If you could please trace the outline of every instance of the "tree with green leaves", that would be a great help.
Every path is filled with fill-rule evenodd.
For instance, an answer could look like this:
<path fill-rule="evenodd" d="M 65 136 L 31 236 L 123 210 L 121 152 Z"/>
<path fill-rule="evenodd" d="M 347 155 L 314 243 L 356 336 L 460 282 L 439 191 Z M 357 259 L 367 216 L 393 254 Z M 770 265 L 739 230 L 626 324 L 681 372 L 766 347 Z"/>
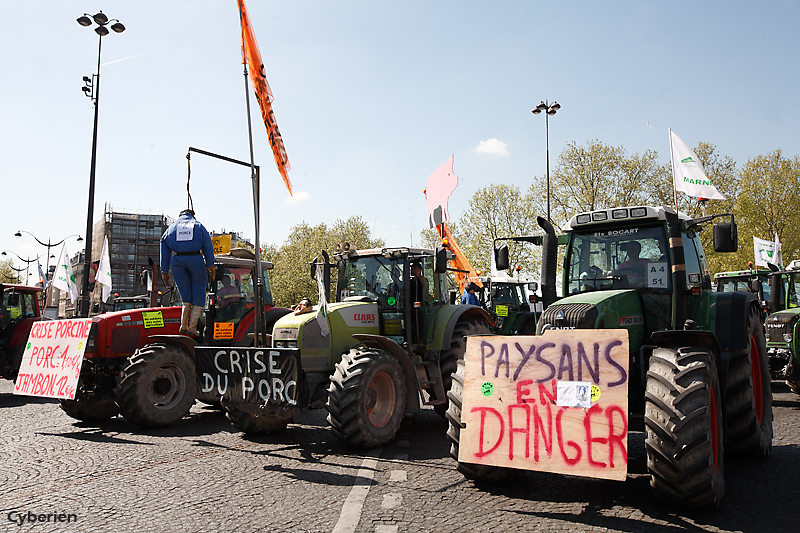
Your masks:
<path fill-rule="evenodd" d="M 18 284 L 21 282 L 21 278 L 14 269 L 12 259 L 7 259 L 0 262 L 0 282 L 5 283 Z"/>
<path fill-rule="evenodd" d="M 536 223 L 536 216 L 529 199 L 523 195 L 518 187 L 504 184 L 492 184 L 477 191 L 469 201 L 468 209 L 459 217 L 458 224 L 449 227 L 460 247 L 474 268 L 488 275 L 491 270 L 491 255 L 495 238 L 538 234 L 542 232 Z M 537 251 L 531 245 L 524 246 L 519 243 L 508 242 L 510 262 L 511 266 L 518 265 L 522 266 L 521 275 L 536 276 L 539 272 L 532 269 Z"/>
<path fill-rule="evenodd" d="M 799 257 L 800 245 L 800 228 L 797 223 L 797 207 L 800 203 L 800 157 L 785 158 L 780 149 L 773 152 L 750 159 L 743 167 L 740 176 L 741 191 L 736 202 L 735 213 L 739 229 L 740 255 L 743 251 L 749 260 L 755 260 L 752 244 L 754 236 L 766 240 L 773 240 L 776 234 L 780 239 L 784 264 Z"/>
<path fill-rule="evenodd" d="M 263 247 L 262 257 L 275 265 L 270 275 L 273 297 L 276 306 L 290 307 L 298 302 L 304 297 L 308 297 L 314 302 L 318 301 L 317 281 L 311 278 L 310 263 L 317 259 L 321 262 L 323 249 L 331 255 L 337 243 L 348 243 L 355 249 L 379 247 L 384 245 L 384 241 L 372 236 L 369 227 L 360 216 L 354 216 L 344 220 L 337 220 L 330 229 L 325 223 L 313 226 L 304 222 L 293 227 L 285 242 L 278 248 L 273 246 Z"/>

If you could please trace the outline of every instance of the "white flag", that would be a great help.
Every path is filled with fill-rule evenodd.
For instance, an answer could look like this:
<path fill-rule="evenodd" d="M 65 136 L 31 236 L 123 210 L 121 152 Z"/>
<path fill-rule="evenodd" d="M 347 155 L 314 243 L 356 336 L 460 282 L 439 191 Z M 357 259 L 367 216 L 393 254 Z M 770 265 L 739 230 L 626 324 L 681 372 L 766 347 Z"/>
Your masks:
<path fill-rule="evenodd" d="M 781 244 L 779 240 L 778 234 L 776 232 L 775 236 L 774 245 L 773 259 L 772 263 L 776 265 L 781 269 L 784 269 L 784 264 L 783 264 Z"/>
<path fill-rule="evenodd" d="M 774 242 L 753 237 L 754 245 L 754 251 L 755 265 L 767 267 L 769 262 L 774 264 L 773 258 L 775 244 Z"/>
<path fill-rule="evenodd" d="M 105 237 L 97 272 L 96 273 L 95 280 L 103 285 L 102 290 L 102 301 L 106 302 L 111 293 L 112 285 L 111 271 L 108 247 L 108 239 Z"/>
<path fill-rule="evenodd" d="M 670 129 L 670 143 L 671 149 L 674 186 L 677 191 L 681 191 L 692 197 L 723 200 L 727 199 L 711 183 L 704 171 L 702 164 L 694 151 Z"/>
<path fill-rule="evenodd" d="M 69 296 L 72 303 L 74 304 L 78 296 L 78 290 L 66 248 L 66 243 L 62 249 L 53 277 L 53 286 L 66 292 Z"/>
<path fill-rule="evenodd" d="M 319 305 L 316 318 L 320 327 L 321 334 L 326 337 L 329 333 L 329 326 L 327 317 L 328 313 L 324 282 L 324 275 L 322 265 L 317 265 L 317 278 L 319 293 Z"/>

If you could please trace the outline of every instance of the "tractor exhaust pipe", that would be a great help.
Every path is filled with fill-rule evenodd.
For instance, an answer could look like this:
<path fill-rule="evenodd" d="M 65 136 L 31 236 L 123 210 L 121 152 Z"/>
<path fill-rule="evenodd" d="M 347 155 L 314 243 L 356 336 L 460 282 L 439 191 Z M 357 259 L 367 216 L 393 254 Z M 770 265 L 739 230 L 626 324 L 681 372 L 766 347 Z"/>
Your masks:
<path fill-rule="evenodd" d="M 686 319 L 687 300 L 686 291 L 687 290 L 685 257 L 682 238 L 680 221 L 677 212 L 665 208 L 665 215 L 667 224 L 669 243 L 669 248 L 672 260 L 672 274 L 671 272 L 673 290 L 672 323 L 673 330 L 683 330 L 685 325 Z"/>
<path fill-rule="evenodd" d="M 547 219 L 540 216 L 536 218 L 538 225 L 546 232 L 543 237 L 541 281 L 542 296 L 543 306 L 546 308 L 557 300 L 556 287 L 557 253 L 558 251 L 558 239 L 553 226 Z"/>

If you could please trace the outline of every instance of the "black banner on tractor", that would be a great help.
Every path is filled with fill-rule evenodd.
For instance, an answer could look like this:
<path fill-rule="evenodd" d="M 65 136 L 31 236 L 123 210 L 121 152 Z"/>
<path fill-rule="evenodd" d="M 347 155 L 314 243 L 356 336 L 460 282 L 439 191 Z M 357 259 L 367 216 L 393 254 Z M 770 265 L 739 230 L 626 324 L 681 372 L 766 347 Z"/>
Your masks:
<path fill-rule="evenodd" d="M 305 387 L 298 349 L 279 348 L 195 346 L 199 397 L 211 396 L 227 401 L 261 405 L 271 407 L 303 407 L 303 394 Z"/>

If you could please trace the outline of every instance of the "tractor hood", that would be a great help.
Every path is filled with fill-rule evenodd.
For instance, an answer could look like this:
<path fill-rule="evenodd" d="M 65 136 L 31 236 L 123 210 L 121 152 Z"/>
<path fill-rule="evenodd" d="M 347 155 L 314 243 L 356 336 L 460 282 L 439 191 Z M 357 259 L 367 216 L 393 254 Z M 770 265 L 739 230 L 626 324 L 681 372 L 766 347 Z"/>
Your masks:
<path fill-rule="evenodd" d="M 631 346 L 638 346 L 644 334 L 644 319 L 640 298 L 636 290 L 632 289 L 587 292 L 564 298 L 553 304 L 544 311 L 538 324 L 537 334 L 541 334 L 546 328 L 553 329 L 628 329 Z"/>
<path fill-rule="evenodd" d="M 352 301 L 328 304 L 327 322 L 329 331 L 327 335 L 323 335 L 320 323 L 317 319 L 318 306 L 313 306 L 312 311 L 297 315 L 290 313 L 280 318 L 275 324 L 273 331 L 273 347 L 300 348 L 303 368 L 307 371 L 328 371 L 341 359 L 341 354 L 349 350 L 349 347 L 356 343 L 353 334 L 378 334 L 380 330 L 379 325 L 379 312 L 377 303 L 373 302 Z"/>

